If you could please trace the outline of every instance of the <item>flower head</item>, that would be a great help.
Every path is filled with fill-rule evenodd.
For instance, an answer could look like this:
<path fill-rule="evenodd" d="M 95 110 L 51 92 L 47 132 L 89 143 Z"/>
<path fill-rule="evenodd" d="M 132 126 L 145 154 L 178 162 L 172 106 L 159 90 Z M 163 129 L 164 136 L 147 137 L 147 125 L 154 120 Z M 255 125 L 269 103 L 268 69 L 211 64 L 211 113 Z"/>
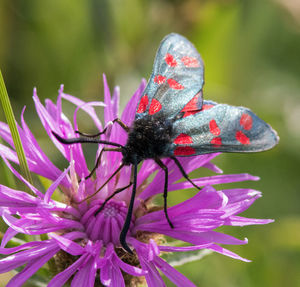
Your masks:
<path fill-rule="evenodd" d="M 51 180 L 52 184 L 44 191 L 35 187 L 23 178 L 10 162 L 19 164 L 8 126 L 4 123 L 0 123 L 0 135 L 8 145 L 0 144 L 0 155 L 11 170 L 36 196 L 31 196 L 25 192 L 0 185 L 0 211 L 3 219 L 9 227 L 3 237 L 1 244 L 0 253 L 6 256 L 0 260 L 0 273 L 25 266 L 17 275 L 13 277 L 7 286 L 20 286 L 36 273 L 48 261 L 56 273 L 51 279 L 48 286 L 63 286 L 67 281 L 71 281 L 71 286 L 121 286 L 137 284 L 145 280 L 149 286 L 165 286 L 159 271 L 163 273 L 177 286 L 195 286 L 192 282 L 182 275 L 160 256 L 166 253 L 208 249 L 241 260 L 248 261 L 219 245 L 246 244 L 247 240 L 241 240 L 215 230 L 219 227 L 226 225 L 239 226 L 268 223 L 272 220 L 249 219 L 237 215 L 249 207 L 255 200 L 261 196 L 261 192 L 250 189 L 234 189 L 216 190 L 212 185 L 241 181 L 259 179 L 248 174 L 218 175 L 193 179 L 194 183 L 205 187 L 189 199 L 168 209 L 168 213 L 175 228 L 171 228 L 166 219 L 162 208 L 153 204 L 152 197 L 163 192 L 164 173 L 152 160 L 145 160 L 140 166 L 137 183 L 137 195 L 135 199 L 133 216 L 127 238 L 128 243 L 134 251 L 133 255 L 127 253 L 120 245 L 119 238 L 128 209 L 132 187 L 126 188 L 111 199 L 99 213 L 99 209 L 103 202 L 118 189 L 128 186 L 130 180 L 131 168 L 126 166 L 102 188 L 100 192 L 91 197 L 121 164 L 122 157 L 120 153 L 109 151 L 103 154 L 94 178 L 84 179 L 90 174 L 81 144 L 64 145 L 55 138 L 52 131 L 65 138 L 74 138 L 78 129 L 77 112 L 82 109 L 92 120 L 99 131 L 106 127 L 106 132 L 100 136 L 101 139 L 125 145 L 128 136 L 120 126 L 111 124 L 113 120 L 119 117 L 119 89 L 115 88 L 112 98 L 104 75 L 104 102 L 86 102 L 64 93 L 61 86 L 56 104 L 47 99 L 44 105 L 40 102 L 35 89 L 33 97 L 37 112 L 43 126 L 54 144 L 69 163 L 63 172 L 55 166 L 42 150 L 24 120 L 24 109 L 21 116 L 21 125 L 18 127 L 30 169 L 34 173 Z M 203 166 L 218 174 L 222 171 L 210 161 L 218 154 L 210 154 L 180 159 L 180 163 L 188 173 Z M 162 159 L 169 171 L 169 182 L 168 191 L 192 188 L 192 184 L 188 181 L 178 182 L 183 176 L 174 163 L 168 159 Z M 129 126 L 133 122 L 137 104 L 145 87 L 145 80 L 140 86 L 128 103 L 120 119 Z M 75 105 L 73 123 L 62 113 L 62 98 Z M 48 236 L 43 240 L 21 241 L 14 236 L 19 234 Z M 94 110 L 94 106 L 104 106 L 104 125 L 102 125 Z M 164 235 L 171 237 L 186 243 L 183 247 L 167 244 Z M 19 243 L 13 247 L 5 247 L 11 241 Z M 98 156 L 104 146 L 99 143 Z M 53 197 L 53 193 L 58 190 L 60 196 Z"/>

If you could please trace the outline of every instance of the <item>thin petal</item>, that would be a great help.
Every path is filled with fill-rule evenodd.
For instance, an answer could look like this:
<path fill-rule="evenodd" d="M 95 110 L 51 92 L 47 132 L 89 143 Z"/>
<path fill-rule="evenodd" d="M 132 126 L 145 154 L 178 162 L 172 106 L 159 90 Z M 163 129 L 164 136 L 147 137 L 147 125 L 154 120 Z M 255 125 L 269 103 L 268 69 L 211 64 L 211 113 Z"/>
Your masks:
<path fill-rule="evenodd" d="M 88 255 L 86 254 L 85 254 L 82 256 L 66 269 L 63 271 L 59 273 L 48 283 L 48 287 L 59 287 L 64 286 L 64 285 L 68 280 L 80 267 L 85 261 Z"/>
<path fill-rule="evenodd" d="M 202 167 L 209 169 L 216 173 L 223 173 L 223 171 L 218 167 L 214 164 L 210 162 L 205 163 L 207 164 L 202 165 Z"/>
<path fill-rule="evenodd" d="M 122 114 L 121 120 L 127 125 L 130 127 L 135 117 L 136 108 L 139 100 L 145 88 L 147 83 L 145 79 L 143 79 L 140 85 L 131 98 L 127 104 Z"/>
<path fill-rule="evenodd" d="M 189 287 L 195 287 L 196 285 L 191 282 L 191 281 L 162 259 L 158 257 L 156 257 L 154 261 L 156 266 L 173 282 L 176 286 Z"/>
<path fill-rule="evenodd" d="M 16 177 L 28 186 L 30 190 L 34 192 L 38 197 L 43 198 L 44 196 L 41 192 L 28 182 L 18 171 L 14 169 L 10 163 L 9 163 L 5 157 L 2 157 L 2 155 L 0 155 L 5 163 Z"/>
<path fill-rule="evenodd" d="M 70 165 L 58 178 L 54 181 L 48 189 L 45 195 L 44 200 L 46 203 L 50 203 L 49 202 L 53 193 L 59 185 L 64 178 L 65 178 L 67 174 L 70 169 Z"/>
<path fill-rule="evenodd" d="M 38 203 L 40 200 L 37 198 L 25 192 L 13 189 L 10 188 L 2 185 L 0 185 L 0 206 L 5 207 L 20 207 L 22 206 L 27 207 L 25 206 L 32 207 L 36 207 Z"/>
<path fill-rule="evenodd" d="M 61 249 L 74 256 L 76 256 L 80 255 L 84 253 L 84 248 L 77 243 L 72 240 L 70 240 L 62 236 L 60 236 L 54 233 L 52 233 L 51 236 L 57 242 Z M 81 238 L 84 236 L 81 236 L 77 238 Z M 84 233 L 81 234 L 84 235 Z"/>
<path fill-rule="evenodd" d="M 34 161 L 35 165 L 32 167 L 32 171 L 43 176 L 52 180 L 54 180 L 62 173 L 49 159 L 44 153 L 38 144 L 35 138 L 28 127 L 24 119 L 25 108 L 24 108 L 21 115 L 21 121 L 23 132 L 19 126 L 19 130 L 24 148 L 25 149 L 26 157 Z M 63 180 L 62 184 L 68 187 L 70 186 L 68 180 Z"/>
<path fill-rule="evenodd" d="M 261 224 L 268 224 L 274 222 L 274 220 L 270 219 L 260 219 L 248 218 L 236 216 L 232 216 L 228 218 L 227 218 L 225 222 L 225 225 L 238 226 L 256 225 Z"/>
<path fill-rule="evenodd" d="M 219 175 L 207 177 L 197 178 L 199 179 L 193 179 L 193 182 L 197 185 L 201 186 L 210 185 L 220 184 L 236 182 L 248 181 L 249 180 L 255 181 L 259 180 L 259 177 L 253 176 L 249 174 L 231 174 L 229 175 Z M 171 185 L 168 191 L 178 190 L 180 189 L 193 188 L 192 184 L 187 181 L 183 182 L 182 182 Z"/>
<path fill-rule="evenodd" d="M 63 98 L 76 105 L 77 107 L 74 113 L 74 126 L 77 121 L 76 119 L 78 110 L 81 109 L 85 111 L 92 119 L 99 130 L 100 132 L 102 129 L 102 125 L 97 115 L 93 106 L 104 106 L 106 105 L 102 102 L 89 102 L 87 103 L 78 98 L 75 97 L 64 93 L 62 93 L 62 98 Z"/>
<path fill-rule="evenodd" d="M 89 260 L 87 261 L 83 267 L 78 270 L 73 279 L 71 285 L 71 287 L 94 287 L 95 280 L 97 268 L 96 260 L 94 257 L 90 256 Z"/>
<path fill-rule="evenodd" d="M 214 245 L 208 248 L 209 249 L 210 249 L 218 253 L 225 255 L 234 259 L 235 259 L 247 262 L 251 262 L 251 261 L 242 257 L 241 257 L 233 252 L 230 251 L 222 247 L 217 245 Z"/>
<path fill-rule="evenodd" d="M 13 269 L 15 269 L 34 259 L 40 258 L 53 251 L 56 250 L 58 251 L 56 243 L 50 242 L 50 241 L 45 244 L 38 246 L 28 250 L 22 251 L 16 254 L 12 255 L 9 256 L 0 260 L 0 272 L 2 273 L 7 272 Z"/>
<path fill-rule="evenodd" d="M 118 266 L 125 272 L 132 275 L 133 276 L 141 276 L 146 274 L 146 271 L 143 270 L 139 268 L 126 263 L 123 261 L 115 254 L 113 257 L 113 263 Z"/>
<path fill-rule="evenodd" d="M 48 252 L 42 256 L 29 262 L 28 263 L 26 267 L 20 272 L 12 278 L 6 286 L 7 287 L 16 287 L 21 286 L 35 273 L 59 251 L 59 248 L 57 248 Z"/>
<path fill-rule="evenodd" d="M 1 247 L 0 250 L 0 254 L 4 254 L 5 255 L 13 253 L 35 247 L 44 245 L 46 243 L 39 241 L 35 241 L 31 242 L 28 242 L 22 245 L 16 246 L 17 247 L 5 248 Z"/>
<path fill-rule="evenodd" d="M 104 92 L 104 102 L 106 106 L 104 110 L 104 115 L 105 125 L 109 122 L 114 120 L 113 114 L 112 111 L 112 107 L 110 91 L 107 81 L 106 76 L 107 75 L 103 74 Z"/>
<path fill-rule="evenodd" d="M 187 246 L 159 246 L 159 250 L 163 252 L 182 252 L 193 251 L 201 249 L 205 249 L 207 248 L 212 244 L 210 243 L 206 244 L 197 245 Z"/>
<path fill-rule="evenodd" d="M 7 253 L 3 253 L 5 252 L 3 250 L 7 243 L 17 234 L 19 233 L 12 228 L 10 226 L 6 231 L 3 237 L 1 242 L 1 246 L 0 253 L 2 254 L 8 254 L 12 252 Z"/>
<path fill-rule="evenodd" d="M 222 192 L 218 192 L 213 187 L 207 186 L 200 191 L 193 197 L 187 200 L 168 209 L 168 213 L 170 217 L 179 220 L 183 214 L 194 214 L 199 212 L 203 209 L 205 211 L 213 210 L 216 212 L 223 206 L 227 199 Z M 164 214 L 162 210 L 160 211 L 152 212 L 145 215 L 139 218 L 136 222 L 136 228 L 139 228 L 139 224 L 157 221 L 164 221 Z"/>
<path fill-rule="evenodd" d="M 230 204 L 246 200 L 259 196 L 260 197 L 262 196 L 261 192 L 253 189 L 246 189 L 239 188 L 235 189 L 226 189 L 221 191 L 227 196 L 229 200 L 229 204 Z"/>
<path fill-rule="evenodd" d="M 145 278 L 147 282 L 147 286 L 152 287 L 162 287 L 166 286 L 161 276 L 158 271 L 155 267 L 154 263 L 148 260 L 149 250 L 150 247 L 146 244 L 140 242 L 134 238 L 130 237 L 127 241 L 132 244 L 137 252 L 137 253 L 142 269 L 146 271 L 147 272 L 145 276 Z"/>
<path fill-rule="evenodd" d="M 114 91 L 112 99 L 112 113 L 114 118 L 118 118 L 118 114 L 120 98 L 120 90 L 119 86 L 116 86 L 114 89 Z"/>
<path fill-rule="evenodd" d="M 37 112 L 40 119 L 48 135 L 56 146 L 66 158 L 69 162 L 71 159 L 71 152 L 75 161 L 75 165 L 76 171 L 80 176 L 89 174 L 86 164 L 84 155 L 80 144 L 72 145 L 65 145 L 61 143 L 56 139 L 52 133 L 54 131 L 63 137 L 75 137 L 75 132 L 70 122 L 65 115 L 59 112 L 59 107 L 53 104 L 50 100 L 46 101 L 46 109 L 40 102 L 38 97 L 35 93 L 33 97 L 35 103 Z"/>

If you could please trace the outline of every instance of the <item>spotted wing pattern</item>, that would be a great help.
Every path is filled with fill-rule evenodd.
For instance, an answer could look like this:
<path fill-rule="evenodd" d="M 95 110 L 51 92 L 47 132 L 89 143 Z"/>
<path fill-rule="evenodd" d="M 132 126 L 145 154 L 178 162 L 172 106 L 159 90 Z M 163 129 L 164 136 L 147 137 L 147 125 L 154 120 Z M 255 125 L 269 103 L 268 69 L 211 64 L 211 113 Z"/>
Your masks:
<path fill-rule="evenodd" d="M 156 55 L 154 63 L 153 71 L 148 83 L 137 107 L 136 114 L 136 119 L 140 118 L 146 115 L 163 114 L 166 118 L 172 118 L 178 114 L 189 102 L 193 100 L 192 104 L 201 109 L 202 103 L 202 88 L 204 81 L 203 75 L 204 71 L 203 63 L 201 57 L 191 42 L 184 37 L 173 33 L 166 36 L 161 43 Z"/>
<path fill-rule="evenodd" d="M 210 101 L 204 101 L 202 109 L 192 114 L 184 116 L 174 123 L 174 136 L 168 150 L 168 156 L 172 155 L 179 156 L 189 156 L 217 152 L 257 152 L 270 149 L 276 145 L 279 139 L 275 131 L 266 123 L 257 116 L 249 109 L 242 107 L 237 107 L 224 104 L 220 104 Z"/>

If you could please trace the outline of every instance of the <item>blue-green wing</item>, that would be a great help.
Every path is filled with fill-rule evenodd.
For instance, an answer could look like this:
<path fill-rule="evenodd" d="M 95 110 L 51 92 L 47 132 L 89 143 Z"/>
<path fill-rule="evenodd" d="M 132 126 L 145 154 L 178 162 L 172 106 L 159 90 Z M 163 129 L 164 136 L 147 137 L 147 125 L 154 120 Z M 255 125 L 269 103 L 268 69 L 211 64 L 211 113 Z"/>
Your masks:
<path fill-rule="evenodd" d="M 276 132 L 272 128 L 272 127 L 262 120 L 249 109 L 242 107 L 237 107 L 224 104 L 219 104 L 209 101 L 204 101 L 202 110 L 198 111 L 193 114 L 186 115 L 174 122 L 174 134 L 172 139 L 172 143 L 169 147 L 168 151 L 168 155 L 183 156 L 188 156 L 195 155 L 218 152 L 257 152 L 270 149 L 276 145 L 279 139 Z"/>
<path fill-rule="evenodd" d="M 154 62 L 153 71 L 143 94 L 137 107 L 136 115 L 136 119 L 149 115 L 163 114 L 167 118 L 172 118 L 178 114 L 188 103 L 194 99 L 194 103 L 200 110 L 202 105 L 202 89 L 204 81 L 203 75 L 204 71 L 203 63 L 201 57 L 192 43 L 183 36 L 173 33 L 166 36 L 161 43 Z"/>

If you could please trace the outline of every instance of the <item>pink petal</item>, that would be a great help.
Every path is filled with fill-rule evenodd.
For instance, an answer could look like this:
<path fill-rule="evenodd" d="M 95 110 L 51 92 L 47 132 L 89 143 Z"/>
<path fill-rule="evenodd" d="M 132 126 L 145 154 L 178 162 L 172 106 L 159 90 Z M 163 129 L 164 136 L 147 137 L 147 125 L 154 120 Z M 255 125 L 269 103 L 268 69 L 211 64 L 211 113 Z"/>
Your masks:
<path fill-rule="evenodd" d="M 219 175 L 207 177 L 197 178 L 199 179 L 193 179 L 193 181 L 196 185 L 200 186 L 211 185 L 228 183 L 246 181 L 250 180 L 255 181 L 259 180 L 259 177 L 253 176 L 249 174 L 232 174 L 228 175 Z M 171 185 L 168 190 L 170 191 L 184 189 L 193 187 L 189 182 L 185 181 L 186 182 L 182 182 Z"/>
<path fill-rule="evenodd" d="M 104 102 L 106 106 L 106 107 L 104 110 L 104 115 L 105 125 L 107 125 L 107 123 L 114 120 L 115 119 L 113 113 L 112 108 L 111 97 L 109 87 L 107 81 L 106 76 L 107 75 L 103 74 L 104 92 Z"/>
<path fill-rule="evenodd" d="M 9 248 L 5 248 L 1 247 L 0 249 L 0 253 L 5 255 L 13 253 L 35 247 L 44 245 L 44 242 L 38 241 L 31 241 L 33 242 L 28 242 L 18 246 Z"/>
<path fill-rule="evenodd" d="M 147 83 L 145 79 L 143 79 L 140 85 L 131 98 L 128 102 L 122 114 L 121 120 L 127 125 L 130 127 L 135 117 L 136 109 L 137 105 L 142 94 L 145 88 Z"/>
<path fill-rule="evenodd" d="M 159 246 L 159 250 L 163 252 L 182 252 L 193 251 L 201 249 L 205 249 L 207 248 L 212 244 L 210 243 L 206 244 L 197 245 L 187 246 Z"/>
<path fill-rule="evenodd" d="M 85 254 L 82 256 L 66 269 L 63 271 L 59 273 L 49 282 L 47 286 L 50 287 L 59 287 L 64 286 L 64 285 L 68 280 L 80 267 L 84 263 L 86 259 L 89 255 L 87 254 Z"/>
<path fill-rule="evenodd" d="M 94 106 L 105 106 L 105 104 L 101 102 L 89 102 L 87 103 L 73 96 L 63 93 L 62 94 L 62 98 L 66 99 L 67 100 L 77 106 L 76 110 L 75 110 L 73 119 L 74 121 L 74 126 L 78 126 L 77 125 L 77 119 L 76 121 L 77 116 L 77 113 L 79 109 L 82 109 L 83 110 L 91 117 L 99 131 L 103 130 L 102 129 L 102 125 L 93 107 Z"/>
<path fill-rule="evenodd" d="M 189 287 L 194 287 L 197 285 L 194 285 L 191 281 L 162 259 L 158 257 L 156 257 L 154 261 L 156 266 L 173 282 L 176 286 Z"/>
<path fill-rule="evenodd" d="M 218 253 L 225 255 L 234 259 L 236 259 L 246 262 L 251 262 L 251 261 L 242 257 L 241 257 L 238 255 L 228 250 L 217 245 L 213 245 L 207 249 L 210 249 Z"/>
<path fill-rule="evenodd" d="M 48 135 L 56 146 L 67 159 L 69 162 L 71 159 L 71 153 L 72 153 L 76 166 L 75 165 L 76 171 L 80 176 L 89 174 L 86 164 L 84 155 L 80 144 L 68 145 L 61 144 L 54 136 L 51 131 L 54 131 L 63 137 L 75 137 L 75 132 L 71 124 L 64 114 L 59 112 L 59 107 L 55 106 L 50 100 L 46 101 L 46 109 L 40 102 L 35 92 L 33 97 L 36 107 L 37 112 L 44 127 Z"/>
<path fill-rule="evenodd" d="M 46 192 L 44 199 L 45 203 L 49 203 L 50 200 L 54 191 L 55 191 L 61 182 L 66 176 L 69 170 L 70 170 L 70 165 L 62 174 L 53 182 Z"/>
<path fill-rule="evenodd" d="M 83 238 L 86 236 L 85 233 L 77 234 L 79 235 L 78 237 L 71 240 L 68 239 L 62 236 L 60 236 L 54 233 L 52 233 L 51 236 L 57 243 L 60 247 L 62 249 L 66 252 L 74 256 L 77 256 L 83 254 L 85 249 L 77 243 L 73 241 L 74 239 Z"/>
<path fill-rule="evenodd" d="M 230 216 L 229 218 L 225 220 L 225 225 L 238 226 L 256 225 L 264 224 L 268 224 L 274 222 L 274 220 L 270 219 L 262 219 L 246 218 L 238 216 Z"/>
<path fill-rule="evenodd" d="M 78 270 L 73 279 L 71 285 L 71 287 L 94 287 L 95 280 L 97 268 L 96 260 L 95 257 L 90 256 L 89 260 L 87 261 L 83 267 Z"/>
<path fill-rule="evenodd" d="M 43 257 L 44 256 L 50 252 L 57 250 L 56 252 L 58 251 L 57 246 L 55 243 L 50 242 L 46 242 L 46 243 L 28 250 L 22 251 L 16 254 L 12 255 L 9 256 L 0 260 L 0 272 L 3 273 L 19 267 L 32 260 Z"/>
<path fill-rule="evenodd" d="M 27 266 L 20 272 L 12 278 L 6 286 L 7 287 L 16 287 L 21 286 L 25 283 L 26 283 L 29 278 L 33 275 L 47 262 L 59 251 L 59 247 L 55 249 L 50 251 L 38 258 L 28 262 Z"/>
<path fill-rule="evenodd" d="M 38 197 L 43 198 L 44 196 L 41 192 L 28 182 L 19 172 L 15 170 L 12 166 L 7 160 L 4 156 L 3 158 L 2 155 L 0 155 L 5 163 L 9 168 L 14 175 L 29 187 L 29 189 L 35 193 Z"/>

